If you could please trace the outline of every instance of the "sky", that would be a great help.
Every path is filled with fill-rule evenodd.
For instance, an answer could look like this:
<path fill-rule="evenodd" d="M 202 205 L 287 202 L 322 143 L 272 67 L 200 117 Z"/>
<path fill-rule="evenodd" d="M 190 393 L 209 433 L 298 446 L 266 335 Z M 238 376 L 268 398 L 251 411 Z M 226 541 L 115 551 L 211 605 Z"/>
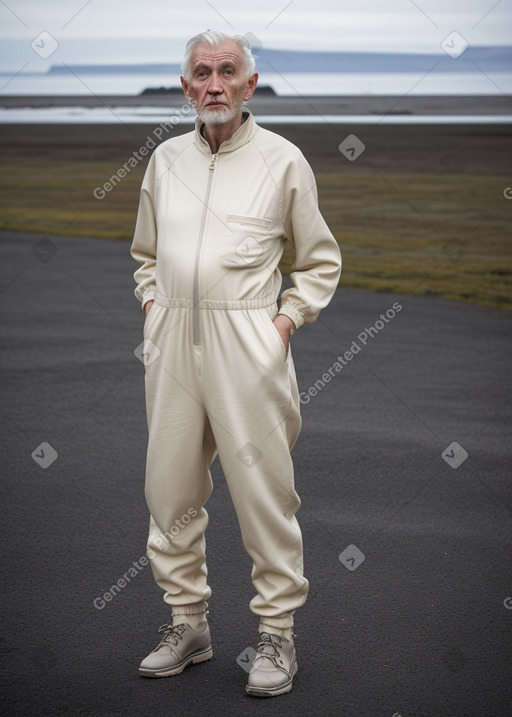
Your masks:
<path fill-rule="evenodd" d="M 0 72 L 45 72 L 49 65 L 63 60 L 69 64 L 139 63 L 163 63 L 180 61 L 187 38 L 210 27 L 231 34 L 252 33 L 263 47 L 280 49 L 412 52 L 439 52 L 442 40 L 454 30 L 460 33 L 470 45 L 512 45 L 512 0 L 314 0 L 258 0 L 250 4 L 234 0 L 189 0 L 176 2 L 168 0 L 0 0 Z M 49 33 L 59 45 L 59 52 L 45 60 L 33 51 L 30 44 L 43 31 Z"/>

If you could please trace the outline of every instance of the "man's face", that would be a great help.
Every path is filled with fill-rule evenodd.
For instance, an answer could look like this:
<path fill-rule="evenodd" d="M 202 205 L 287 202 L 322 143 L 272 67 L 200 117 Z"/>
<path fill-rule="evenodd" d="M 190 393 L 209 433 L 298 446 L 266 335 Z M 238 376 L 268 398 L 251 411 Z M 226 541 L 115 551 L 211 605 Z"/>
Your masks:
<path fill-rule="evenodd" d="M 231 40 L 226 40 L 215 50 L 200 44 L 195 47 L 191 56 L 189 79 L 181 78 L 183 88 L 188 99 L 192 101 L 201 121 L 211 125 L 223 125 L 233 120 L 240 112 L 242 104 L 251 97 L 255 89 L 258 77 L 257 72 L 247 79 L 243 54 L 237 43 Z"/>

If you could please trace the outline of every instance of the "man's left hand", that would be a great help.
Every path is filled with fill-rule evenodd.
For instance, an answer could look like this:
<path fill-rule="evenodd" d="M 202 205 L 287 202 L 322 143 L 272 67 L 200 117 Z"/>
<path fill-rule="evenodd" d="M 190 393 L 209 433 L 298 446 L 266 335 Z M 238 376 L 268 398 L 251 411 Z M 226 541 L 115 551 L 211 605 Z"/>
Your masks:
<path fill-rule="evenodd" d="M 289 345 L 291 333 L 295 328 L 294 322 L 287 316 L 283 314 L 278 314 L 275 318 L 273 322 L 282 340 L 285 347 L 286 356 L 288 353 Z"/>

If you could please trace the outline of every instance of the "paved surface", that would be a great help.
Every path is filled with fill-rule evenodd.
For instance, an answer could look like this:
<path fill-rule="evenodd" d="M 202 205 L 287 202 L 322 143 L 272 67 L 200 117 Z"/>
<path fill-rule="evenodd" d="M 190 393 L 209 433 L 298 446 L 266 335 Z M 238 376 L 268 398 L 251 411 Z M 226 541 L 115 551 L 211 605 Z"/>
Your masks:
<path fill-rule="evenodd" d="M 142 314 L 133 295 L 132 264 L 126 242 L 56 238 L 45 244 L 36 236 L 2 234 L 0 244 L 2 343 L 2 607 L 4 612 L 2 690 L 5 714 L 170 715 L 342 715 L 362 717 L 507 715 L 512 707 L 510 680 L 512 608 L 511 555 L 510 314 L 438 300 L 341 289 L 317 323 L 298 332 L 292 343 L 303 400 L 303 432 L 294 452 L 298 489 L 303 502 L 298 517 L 304 533 L 306 574 L 312 584 L 308 603 L 297 613 L 296 636 L 299 670 L 292 693 L 271 701 L 245 697 L 246 674 L 235 659 L 256 642 L 257 620 L 246 607 L 251 597 L 250 569 L 220 467 L 214 464 L 214 493 L 209 503 L 208 551 L 214 659 L 173 678 L 150 680 L 138 677 L 138 662 L 157 644 L 156 630 L 168 617 L 148 566 L 142 566 L 148 517 L 142 490 L 146 436 L 142 365 L 132 352 L 141 341 Z M 99 610 L 93 605 L 132 567 L 132 575 L 125 587 Z M 376 323 L 397 301 L 402 308 L 393 318 Z M 353 351 L 341 369 L 334 362 L 347 351 Z M 59 454 L 55 461 L 44 469 L 52 454 L 45 441 Z M 336 378 L 319 382 L 331 366 Z"/>

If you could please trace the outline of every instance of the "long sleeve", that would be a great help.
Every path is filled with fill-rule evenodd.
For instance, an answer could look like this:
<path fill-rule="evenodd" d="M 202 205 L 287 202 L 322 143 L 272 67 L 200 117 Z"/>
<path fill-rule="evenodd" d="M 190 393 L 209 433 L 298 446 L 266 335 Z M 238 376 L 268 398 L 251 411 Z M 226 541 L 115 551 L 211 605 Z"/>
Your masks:
<path fill-rule="evenodd" d="M 298 328 L 304 323 L 311 323 L 316 320 L 320 312 L 329 302 L 337 287 L 341 271 L 341 254 L 338 244 L 330 231 L 319 210 L 316 182 L 311 168 L 301 153 L 288 169 L 283 188 L 284 222 L 287 237 L 295 251 L 295 258 L 290 276 L 294 286 L 282 293 L 279 313 L 287 315 Z"/>
<path fill-rule="evenodd" d="M 157 231 L 155 209 L 154 154 L 148 165 L 141 188 L 139 205 L 135 230 L 130 252 L 132 256 L 139 265 L 134 274 L 134 278 L 137 285 L 135 289 L 135 295 L 141 302 L 143 307 L 147 301 L 154 299 L 156 291 L 156 267 Z"/>

